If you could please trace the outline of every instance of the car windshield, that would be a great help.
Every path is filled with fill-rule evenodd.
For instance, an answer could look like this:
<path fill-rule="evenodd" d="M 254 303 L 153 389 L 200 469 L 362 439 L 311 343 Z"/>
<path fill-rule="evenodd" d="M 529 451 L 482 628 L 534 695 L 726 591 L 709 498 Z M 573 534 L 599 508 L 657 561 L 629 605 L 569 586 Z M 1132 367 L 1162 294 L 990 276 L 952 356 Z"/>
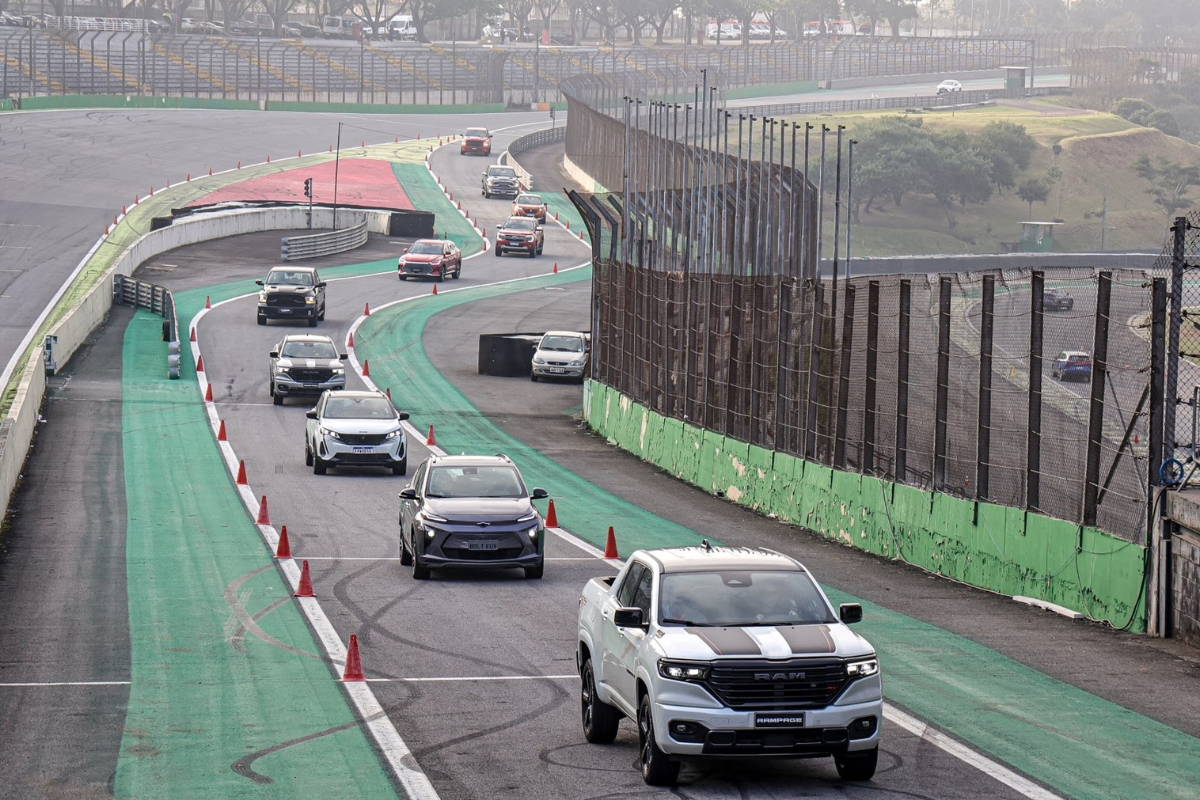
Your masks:
<path fill-rule="evenodd" d="M 442 245 L 439 243 L 415 243 L 409 250 L 409 254 L 438 254 L 442 253 Z"/>
<path fill-rule="evenodd" d="M 525 230 L 534 230 L 536 224 L 534 220 L 529 218 L 514 218 L 507 221 L 504 226 L 506 229 Z"/>
<path fill-rule="evenodd" d="M 518 197 L 516 202 L 520 205 L 532 205 L 537 206 L 542 204 L 542 201 L 540 197 L 536 195 L 530 195 L 526 194 Z"/>
<path fill-rule="evenodd" d="M 395 409 L 388 400 L 382 397 L 354 397 L 336 396 L 329 399 L 325 406 L 324 417 L 328 419 L 373 419 L 377 420 L 392 419 L 396 417 Z"/>
<path fill-rule="evenodd" d="M 445 466 L 432 469 L 425 494 L 430 497 L 449 498 L 487 497 L 491 498 L 510 497 L 523 497 L 525 492 L 517 470 L 507 466 Z"/>
<path fill-rule="evenodd" d="M 488 174 L 493 177 L 515 178 L 516 174 L 514 169 L 510 167 L 491 167 Z"/>
<path fill-rule="evenodd" d="M 1069 356 L 1068 360 L 1071 362 L 1086 362 L 1090 361 L 1090 356 L 1083 354 L 1074 354 Z"/>
<path fill-rule="evenodd" d="M 465 137 L 482 138 L 486 138 L 488 134 L 486 129 L 478 128 L 468 128 L 465 133 Z"/>
<path fill-rule="evenodd" d="M 288 341 L 284 346 L 281 355 L 288 358 L 331 359 L 338 359 L 338 353 L 331 342 L 323 341 Z"/>
<path fill-rule="evenodd" d="M 836 619 L 809 576 L 800 571 L 764 571 L 732 570 L 715 572 L 669 573 L 663 576 L 660 594 L 661 621 L 666 624 L 697 626 L 755 626 L 833 623 Z"/>
<path fill-rule="evenodd" d="M 547 335 L 543 337 L 538 349 L 549 351 L 574 352 L 583 352 L 585 348 L 583 338 L 576 336 Z"/>
<path fill-rule="evenodd" d="M 313 273 L 304 271 L 272 270 L 267 277 L 266 283 L 272 285 L 313 286 Z"/>

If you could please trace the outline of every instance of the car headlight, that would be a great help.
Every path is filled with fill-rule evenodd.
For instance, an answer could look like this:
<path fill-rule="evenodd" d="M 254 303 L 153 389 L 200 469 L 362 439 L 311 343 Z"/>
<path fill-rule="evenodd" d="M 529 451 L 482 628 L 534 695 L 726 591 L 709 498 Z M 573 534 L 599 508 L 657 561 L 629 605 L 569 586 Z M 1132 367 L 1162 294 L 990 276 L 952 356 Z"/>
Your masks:
<path fill-rule="evenodd" d="M 545 365 L 546 363 L 545 359 L 536 357 L 533 359 L 533 363 L 539 365 Z"/>
<path fill-rule="evenodd" d="M 423 526 L 426 523 L 444 523 L 449 522 L 447 518 L 441 516 L 428 511 L 423 511 L 417 516 L 416 521 Z"/>
<path fill-rule="evenodd" d="M 319 434 L 325 437 L 340 441 L 341 437 L 339 433 L 330 429 L 323 427 L 319 428 Z"/>
<path fill-rule="evenodd" d="M 430 262 L 431 267 L 432 266 L 440 266 L 443 260 L 439 259 L 435 259 Z"/>
<path fill-rule="evenodd" d="M 871 657 L 871 659 L 847 663 L 847 676 L 852 679 L 870 676 L 878 673 L 879 668 L 877 659 Z"/>
<path fill-rule="evenodd" d="M 336 367 L 331 370 L 334 375 L 344 375 L 346 370 L 342 367 Z"/>
<path fill-rule="evenodd" d="M 524 515 L 517 520 L 518 523 L 530 522 L 537 519 L 537 511 L 530 511 L 528 514 Z"/>
<path fill-rule="evenodd" d="M 285 366 L 275 366 L 275 374 L 287 374 L 291 368 Z"/>
<path fill-rule="evenodd" d="M 572 366 L 579 366 L 584 363 L 584 359 L 574 359 L 568 363 Z"/>
<path fill-rule="evenodd" d="M 660 675 L 666 678 L 683 681 L 702 681 L 708 677 L 710 665 L 703 663 L 676 661 L 663 659 L 658 662 Z"/>
<path fill-rule="evenodd" d="M 305 303 L 309 305 L 315 304 L 316 300 L 316 297 L 312 295 L 305 296 Z"/>
<path fill-rule="evenodd" d="M 386 434 L 384 438 L 387 440 L 391 440 L 403 435 L 402 429 L 397 429 Z"/>
<path fill-rule="evenodd" d="M 264 290 L 259 292 L 259 296 L 258 299 L 261 304 L 267 302 L 268 296 L 268 292 Z"/>

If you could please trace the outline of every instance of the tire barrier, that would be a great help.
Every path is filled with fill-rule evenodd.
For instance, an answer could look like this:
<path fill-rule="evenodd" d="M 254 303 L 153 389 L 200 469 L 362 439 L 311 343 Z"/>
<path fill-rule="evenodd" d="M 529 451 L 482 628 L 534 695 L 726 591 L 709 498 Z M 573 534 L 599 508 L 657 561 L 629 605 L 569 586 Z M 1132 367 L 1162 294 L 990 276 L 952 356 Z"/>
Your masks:
<path fill-rule="evenodd" d="M 180 349 L 177 320 L 173 295 L 168 288 L 120 274 L 114 274 L 113 279 L 113 303 L 146 309 L 163 317 L 162 328 L 162 339 L 168 343 L 168 378 L 177 380 L 180 376 Z"/>
<path fill-rule="evenodd" d="M 504 334 L 481 334 L 479 338 L 478 367 L 478 374 L 502 377 L 528 377 L 531 373 L 532 359 L 542 335 L 541 333 L 506 333 Z"/>

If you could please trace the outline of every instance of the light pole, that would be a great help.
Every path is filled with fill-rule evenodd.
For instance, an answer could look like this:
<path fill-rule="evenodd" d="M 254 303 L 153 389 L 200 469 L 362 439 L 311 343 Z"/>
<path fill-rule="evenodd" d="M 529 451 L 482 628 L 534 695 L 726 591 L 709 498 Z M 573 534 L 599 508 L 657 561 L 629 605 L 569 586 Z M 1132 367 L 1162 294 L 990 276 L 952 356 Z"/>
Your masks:
<path fill-rule="evenodd" d="M 335 156 L 335 173 L 333 199 L 333 229 L 337 230 L 336 218 L 337 210 L 338 174 L 340 156 L 340 140 L 343 122 L 338 122 L 338 129 Z"/>

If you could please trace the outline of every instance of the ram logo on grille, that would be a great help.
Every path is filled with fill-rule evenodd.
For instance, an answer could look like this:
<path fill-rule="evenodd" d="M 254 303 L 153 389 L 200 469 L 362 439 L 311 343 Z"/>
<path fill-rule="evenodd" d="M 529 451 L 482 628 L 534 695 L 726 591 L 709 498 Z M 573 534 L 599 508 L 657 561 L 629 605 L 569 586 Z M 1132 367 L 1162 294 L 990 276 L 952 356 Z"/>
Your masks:
<path fill-rule="evenodd" d="M 789 671 L 787 672 L 760 672 L 754 673 L 754 680 L 759 681 L 784 681 L 805 680 L 805 672 L 799 671 Z"/>

